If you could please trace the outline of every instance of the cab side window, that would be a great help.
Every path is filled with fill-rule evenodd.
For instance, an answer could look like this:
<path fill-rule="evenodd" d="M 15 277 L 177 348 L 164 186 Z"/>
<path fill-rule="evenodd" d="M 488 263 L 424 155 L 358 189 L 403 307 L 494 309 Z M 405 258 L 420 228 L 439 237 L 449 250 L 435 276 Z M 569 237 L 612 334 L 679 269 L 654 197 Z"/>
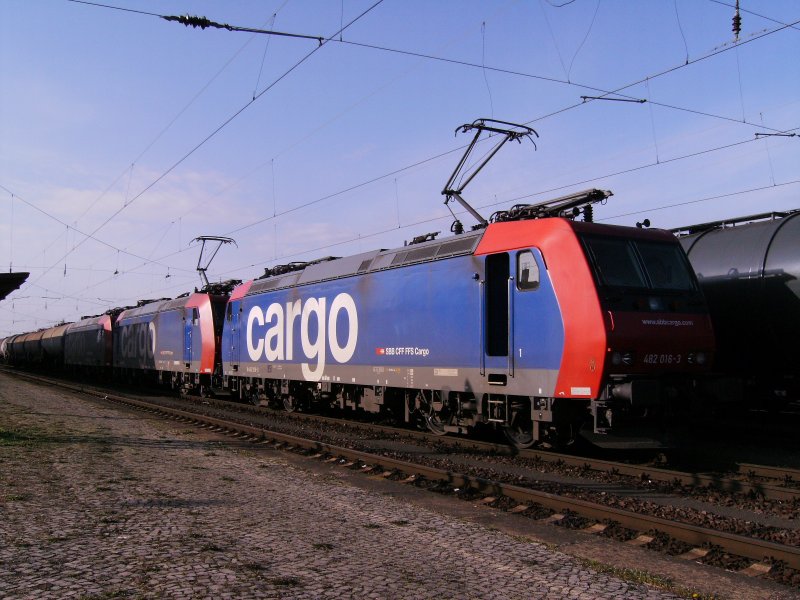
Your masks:
<path fill-rule="evenodd" d="M 518 289 L 523 291 L 530 290 L 534 290 L 539 287 L 540 279 L 539 267 L 532 252 L 530 251 L 524 251 L 517 254 L 517 285 Z"/>

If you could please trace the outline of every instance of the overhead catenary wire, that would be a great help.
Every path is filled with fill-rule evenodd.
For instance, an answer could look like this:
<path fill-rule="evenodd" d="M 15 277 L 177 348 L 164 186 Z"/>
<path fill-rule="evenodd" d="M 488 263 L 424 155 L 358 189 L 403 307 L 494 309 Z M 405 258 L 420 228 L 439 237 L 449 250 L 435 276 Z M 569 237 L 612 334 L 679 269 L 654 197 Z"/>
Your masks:
<path fill-rule="evenodd" d="M 742 121 L 738 121 L 738 120 L 735 122 L 740 122 Z M 780 134 L 783 135 L 785 134 Z M 758 135 L 758 134 L 757 133 L 757 135 Z M 338 195 L 338 194 L 337 193 L 337 195 Z"/>
<path fill-rule="evenodd" d="M 551 194 L 604 179 L 636 172 L 655 167 L 661 166 L 683 160 L 732 148 L 755 142 L 756 138 L 747 139 L 686 154 L 629 168 L 570 182 L 560 186 L 554 187 L 477 207 L 483 209 L 512 204 L 533 197 Z M 415 163 L 383 175 L 376 177 L 324 196 L 250 223 L 230 231 L 224 235 L 229 236 L 247 229 L 301 210 L 363 187 L 454 153 L 464 148 L 461 147 Z M 157 260 L 164 260 L 189 250 L 186 248 L 161 257 Z M 147 263 L 129 269 L 126 273 L 132 273 L 139 269 L 144 267 Z M 88 289 L 114 279 L 111 277 L 98 283 Z M 402 228 L 398 225 L 394 230 Z M 800 128 L 796 128 L 788 131 L 794 131 Z"/>
<path fill-rule="evenodd" d="M 268 217 L 254 222 L 230 231 L 228 235 L 235 233 L 264 222 L 276 217 L 285 215 L 318 203 L 330 198 L 338 196 L 372 183 L 415 167 L 450 154 L 457 151 L 462 148 L 457 148 L 423 160 L 366 181 L 292 208 L 278 214 L 275 210 L 273 217 Z M 645 165 L 617 172 L 608 176 L 617 175 L 632 172 L 653 165 Z M 551 114 L 528 121 L 529 124 L 563 111 L 557 111 Z M 721 148 L 714 149 L 691 154 L 687 156 L 695 156 L 710 151 L 716 150 Z M 671 162 L 687 157 L 686 156 L 670 159 L 663 162 Z M 676 68 L 661 71 L 661 74 L 668 73 Z M 720 148 L 731 147 L 739 143 L 726 145 Z M 716 54 L 725 50 L 724 48 L 711 54 Z M 519 198 L 529 197 L 537 194 L 530 194 Z M 626 89 L 629 85 L 618 89 Z M 563 188 L 554 188 L 554 190 L 559 189 Z M 590 181 L 593 179 L 583 180 Z"/>
<path fill-rule="evenodd" d="M 255 34 L 240 47 L 194 95 L 160 131 L 150 142 L 117 177 L 100 194 L 76 219 L 76 222 L 80 220 L 94 208 L 122 178 L 126 174 L 128 174 L 128 190 L 125 195 L 125 202 L 128 201 L 132 175 L 134 167 L 180 118 L 243 51 L 255 36 Z M 108 8 L 118 8 L 123 11 L 158 16 L 154 13 L 108 6 Z M 45 252 L 61 238 L 60 234 L 45 250 Z M 80 3 L 106 7 L 107 6 L 89 2 L 78 2 Z M 276 14 L 289 1 L 285 0 L 282 6 L 276 10 Z"/>
<path fill-rule="evenodd" d="M 282 260 L 290 258 L 297 258 L 305 255 L 329 251 L 333 248 L 390 233 L 395 232 L 399 229 L 407 229 L 426 225 L 449 218 L 449 214 L 419 220 L 397 227 L 393 227 L 369 233 L 361 233 L 357 236 L 283 256 Z M 595 220 L 599 222 L 609 221 L 615 219 L 672 208 L 762 191 L 774 188 L 800 184 L 800 179 L 758 187 L 705 197 L 698 199 L 667 205 L 653 209 L 649 208 Z M 244 270 L 263 266 L 263 262 L 250 263 L 252 264 L 242 265 L 222 272 L 220 276 L 230 276 Z M 481 209 L 490 208 L 500 203 L 495 203 L 477 207 Z M 548 192 L 539 192 L 535 195 L 543 194 Z"/>
<path fill-rule="evenodd" d="M 605 95 L 625 95 L 618 92 L 644 82 L 648 79 L 654 79 L 675 70 L 706 59 L 731 49 L 736 46 L 718 48 L 691 61 L 688 57 L 684 63 L 611 91 L 586 84 L 571 81 L 566 68 L 562 63 L 567 77 L 563 79 L 533 74 L 455 59 L 440 57 L 429 54 L 336 38 L 337 33 L 327 38 L 305 34 L 288 34 L 280 31 L 281 34 L 317 40 L 322 39 L 348 45 L 401 54 L 491 71 L 579 87 L 599 92 Z M 763 127 L 759 124 L 732 118 L 704 111 L 695 110 L 675 105 L 650 100 L 654 105 L 672 109 L 749 125 L 755 127 Z M 758 14 L 758 16 L 781 25 L 779 28 L 768 30 L 747 40 L 739 42 L 736 47 L 746 44 L 786 28 L 797 28 L 800 20 L 788 24 Z M 142 14 L 162 18 L 167 18 L 160 14 L 123 8 L 84 0 L 67 0 L 72 2 Z M 220 27 L 234 31 L 244 31 L 277 36 L 278 32 L 253 28 L 236 27 L 220 25 Z M 582 46 L 590 32 L 599 8 L 598 1 L 590 27 L 581 45 Z M 604 97 L 587 97 L 587 99 L 599 100 Z M 171 20 L 180 20 L 180 17 L 167 17 Z M 339 34 L 350 26 L 352 22 L 338 32 Z M 639 103 L 638 98 L 628 97 Z"/>
<path fill-rule="evenodd" d="M 324 46 L 324 42 L 305 55 L 282 74 L 224 121 L 161 174 L 93 230 L 89 237 L 94 235 L 129 206 L 139 199 L 220 132 L 276 85 L 284 79 Z M 342 31 L 347 29 L 383 2 L 385 0 L 378 0 L 345 25 Z M 36 279 L 33 283 L 38 281 L 76 249 L 82 245 L 88 238 L 84 238 L 76 247 L 69 251 Z M 341 32 L 337 31 L 326 39 L 326 43 Z M 87 3 L 83 0 L 69 0 L 75 2 Z"/>
<path fill-rule="evenodd" d="M 204 30 L 208 28 L 217 29 L 224 29 L 228 31 L 263 34 L 285 37 L 313 40 L 318 42 L 320 46 L 325 42 L 326 38 L 319 36 L 278 31 L 232 25 L 224 23 L 219 23 L 203 17 L 188 15 L 165 15 L 147 11 L 137 10 L 85 0 L 67 0 L 70 2 L 102 8 L 117 10 L 160 18 L 169 22 L 176 22 L 186 26 Z"/>
<path fill-rule="evenodd" d="M 429 54 L 348 40 L 339 42 L 348 45 L 421 58 L 483 70 L 528 78 L 576 87 L 600 93 L 602 96 L 580 96 L 589 100 L 602 100 L 609 96 L 617 95 L 634 102 L 642 102 L 639 98 L 620 93 L 621 91 L 643 83 L 648 79 L 654 79 L 679 69 L 701 61 L 729 50 L 734 47 L 719 48 L 705 55 L 636 81 L 614 90 L 610 90 L 579 82 L 515 70 L 480 64 L 462 60 L 442 57 Z M 762 124 L 749 121 L 667 103 L 651 100 L 647 101 L 656 106 L 746 125 L 753 127 L 762 128 Z M 777 32 L 791 26 L 785 25 L 781 27 L 768 31 L 756 37 L 740 42 L 740 46 L 765 36 Z M 552 116 L 576 108 L 579 104 L 574 104 L 544 116 Z M 528 124 L 536 121 L 527 121 Z"/>
<path fill-rule="evenodd" d="M 488 209 L 515 203 L 536 196 L 550 194 L 606 178 L 660 166 L 673 162 L 738 146 L 756 141 L 756 137 L 749 139 L 672 158 L 631 168 L 573 182 L 564 185 L 479 206 L 478 209 Z M 654 212 L 668 208 L 775 188 L 798 184 L 799 180 L 785 182 L 733 192 L 706 197 L 702 199 L 654 208 L 650 208 L 596 220 L 603 221 L 649 212 Z M 367 234 L 360 233 L 357 240 L 367 239 L 402 229 L 406 229 L 437 221 L 449 216 L 442 215 L 399 226 Z M 357 238 L 351 238 L 289 255 L 281 258 L 291 258 L 355 242 Z M 263 265 L 266 260 L 238 267 L 220 273 L 221 276 L 237 273 L 245 269 Z M 165 294 L 167 290 L 185 289 L 186 283 L 182 281 L 166 288 L 160 288 Z M 86 288 L 85 291 L 114 279 L 113 275 L 107 279 Z M 184 249 L 159 258 L 160 261 L 186 251 Z M 67 295 L 63 296 L 84 302 L 84 298 Z M 37 285 L 38 288 L 51 293 L 59 293 Z M 126 275 L 134 272 L 142 266 L 127 270 Z M 306 206 L 322 201 L 322 198 L 306 204 Z M 335 196 L 339 194 L 332 194 L 323 199 Z M 272 220 L 272 216 L 261 221 Z M 360 184 L 366 185 L 374 180 Z M 788 131 L 797 131 L 799 127 Z M 291 209 L 286 212 L 292 212 L 296 209 Z"/>
<path fill-rule="evenodd" d="M 588 86 L 580 86 L 602 92 L 603 96 L 595 99 L 600 100 L 608 96 L 618 95 L 625 96 L 621 91 L 642 83 L 647 83 L 651 80 L 668 74 L 728 51 L 732 47 L 725 47 L 716 49 L 707 54 L 682 64 L 664 69 L 652 75 L 617 88 L 612 91 L 602 90 Z M 290 210 L 279 214 L 287 214 L 350 191 L 421 164 L 434 160 L 463 149 L 465 145 L 457 148 L 423 160 L 374 178 L 362 183 L 309 202 L 299 205 Z M 396 50 L 369 44 L 347 41 L 343 43 L 357 46 L 361 46 L 436 60 L 441 60 L 478 68 L 483 66 L 463 61 L 457 61 L 420 53 Z M 736 123 L 742 123 L 756 127 L 763 128 L 763 124 L 749 122 L 713 114 L 702 111 L 696 111 L 656 102 L 650 104 L 694 113 Z M 521 123 L 527 125 L 540 122 L 545 119 L 579 107 L 587 103 L 585 100 Z M 747 44 L 790 27 L 794 24 L 800 23 L 800 19 L 792 24 L 783 24 L 779 27 L 763 33 L 741 42 L 740 45 Z M 230 235 L 274 218 L 274 216 L 264 218 L 230 231 L 225 235 Z M 579 85 L 568 81 L 536 76 L 530 76 L 538 79 L 542 79 L 570 85 Z M 637 171 L 643 167 L 637 167 L 631 170 L 623 170 L 616 174 Z M 766 128 L 777 133 L 786 133 L 778 129 Z M 722 148 L 734 146 L 751 140 L 727 145 Z M 677 159 L 670 159 L 662 162 L 672 162 Z M 702 153 L 692 153 L 690 156 L 702 154 Z"/>
<path fill-rule="evenodd" d="M 601 100 L 611 95 L 625 95 L 618 92 L 650 79 L 658 77 L 682 67 L 705 59 L 730 49 L 724 48 L 716 50 L 706 55 L 651 76 L 643 80 L 619 88 L 613 92 L 594 87 L 555 78 L 541 76 L 503 69 L 494 68 L 458 60 L 447 59 L 426 54 L 402 50 L 393 49 L 385 47 L 338 39 L 332 36 L 333 41 L 338 41 L 346 44 L 435 60 L 477 68 L 507 73 L 570 85 L 601 92 L 605 96 L 591 97 L 582 97 L 584 102 L 590 99 L 595 100 Z M 763 128 L 763 124 L 749 123 L 745 120 L 741 120 L 714 114 L 704 111 L 695 110 L 664 103 L 655 102 L 651 100 L 652 104 L 675 110 L 683 111 L 737 123 L 744 123 L 751 126 Z M 527 122 L 529 124 L 560 113 L 576 108 L 579 104 L 575 104 Z M 162 176 L 162 178 L 190 155 L 194 149 Z M 742 43 L 747 43 L 780 29 L 776 29 Z M 83 0 L 72 0 L 94 5 L 115 8 L 107 5 L 83 2 Z M 629 97 L 633 101 L 640 103 L 640 99 Z M 153 16 L 161 16 L 154 13 L 143 13 Z M 149 187 L 139 194 L 137 198 L 149 189 Z M 768 128 L 767 129 L 778 132 L 780 130 Z M 210 137 L 199 144 L 201 145 L 207 141 Z M 119 213 L 115 213 L 110 219 L 115 217 Z"/>
<path fill-rule="evenodd" d="M 239 48 L 190 99 L 178 112 L 159 132 L 149 143 L 131 162 L 130 167 L 125 169 L 79 216 L 77 220 L 82 219 L 117 183 L 125 174 L 129 173 L 128 191 L 130 187 L 134 165 L 138 163 L 172 127 L 178 120 L 220 76 L 254 39 L 255 34 L 242 44 Z M 142 11 L 136 11 L 128 9 L 120 9 L 129 12 L 141 12 L 148 15 L 159 16 L 154 13 L 149 13 Z M 275 11 L 276 15 L 289 0 L 285 0 L 283 4 Z M 86 4 L 101 6 L 108 6 L 95 3 L 79 2 Z M 127 203 L 129 196 L 129 190 L 124 198 Z"/>
<path fill-rule="evenodd" d="M 96 237 L 92 234 L 88 234 L 80 230 L 68 223 L 23 198 L 4 185 L 0 183 L 0 189 L 8 193 L 12 198 L 18 200 L 43 215 L 65 227 L 67 233 L 71 230 L 75 233 L 84 236 L 84 241 L 90 239 L 108 248 L 125 254 L 137 259 L 144 260 L 148 260 L 137 254 L 124 250 Z M 54 264 L 60 264 L 62 260 L 72 252 L 65 249 L 66 254 Z M 65 248 L 68 248 L 68 240 L 65 240 Z M 167 266 L 152 260 L 161 266 Z M 50 269 L 54 268 L 51 265 Z"/>

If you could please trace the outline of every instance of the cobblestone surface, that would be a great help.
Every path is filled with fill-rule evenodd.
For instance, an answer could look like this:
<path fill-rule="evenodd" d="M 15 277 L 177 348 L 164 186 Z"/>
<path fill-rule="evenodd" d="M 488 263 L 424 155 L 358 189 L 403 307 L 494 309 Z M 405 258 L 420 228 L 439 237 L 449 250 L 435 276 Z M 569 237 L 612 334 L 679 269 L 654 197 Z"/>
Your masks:
<path fill-rule="evenodd" d="M 675 598 L 670 594 L 589 570 L 577 560 L 538 543 L 348 484 L 330 468 L 307 467 L 312 461 L 217 438 L 210 433 L 109 407 L 56 390 L 22 382 L 0 374 L 0 598 L 404 598 L 413 599 L 438 598 Z"/>

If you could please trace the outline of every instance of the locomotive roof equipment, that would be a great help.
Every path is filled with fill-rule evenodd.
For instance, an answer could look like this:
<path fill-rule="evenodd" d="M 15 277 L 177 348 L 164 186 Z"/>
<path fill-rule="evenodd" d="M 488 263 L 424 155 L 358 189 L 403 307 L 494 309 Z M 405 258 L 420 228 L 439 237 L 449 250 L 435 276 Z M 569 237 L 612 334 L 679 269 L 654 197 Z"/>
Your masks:
<path fill-rule="evenodd" d="M 514 205 L 509 211 L 496 211 L 490 218 L 490 222 L 494 223 L 556 217 L 560 217 L 573 220 L 583 213 L 585 222 L 593 222 L 593 212 L 592 205 L 599 202 L 604 203 L 613 193 L 607 190 L 590 189 L 534 204 L 522 204 Z"/>
<path fill-rule="evenodd" d="M 202 242 L 200 254 L 198 258 L 198 263 L 196 269 L 200 275 L 204 288 L 209 287 L 209 282 L 206 273 L 207 270 L 217 253 L 223 244 L 228 244 L 232 243 L 238 247 L 237 243 L 232 238 L 216 236 L 201 236 L 192 240 Z M 203 261 L 203 257 L 206 247 L 206 242 L 215 242 L 217 243 L 216 247 L 206 261 L 204 266 L 201 266 Z"/>
<path fill-rule="evenodd" d="M 478 227 L 486 227 L 488 223 L 461 195 L 465 188 L 508 140 L 513 140 L 521 143 L 522 138 L 530 139 L 536 149 L 532 136 L 539 137 L 537 132 L 531 128 L 526 126 L 492 119 L 477 119 L 473 123 L 460 126 L 454 131 L 465 133 L 475 129 L 475 134 L 472 140 L 441 193 L 446 196 L 444 204 L 450 209 L 455 219 L 451 231 L 458 233 L 463 232 L 463 226 L 449 207 L 449 203 L 454 199 L 478 221 Z M 485 131 L 504 136 L 497 144 L 475 168 L 467 178 L 464 167 L 480 136 Z M 463 181 L 456 188 L 453 187 L 460 175 Z M 504 124 L 509 127 L 497 127 Z"/>

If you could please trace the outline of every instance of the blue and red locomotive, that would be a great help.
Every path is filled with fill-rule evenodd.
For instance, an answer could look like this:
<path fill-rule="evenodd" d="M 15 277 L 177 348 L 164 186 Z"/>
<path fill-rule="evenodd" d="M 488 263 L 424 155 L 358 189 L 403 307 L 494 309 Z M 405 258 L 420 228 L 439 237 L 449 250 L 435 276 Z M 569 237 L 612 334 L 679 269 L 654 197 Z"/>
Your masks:
<path fill-rule="evenodd" d="M 594 432 L 605 433 L 630 416 L 686 410 L 693 378 L 707 369 L 715 344 L 703 297 L 683 251 L 671 233 L 589 223 L 562 217 L 490 223 L 487 228 L 441 241 L 432 240 L 391 250 L 379 250 L 341 259 L 329 259 L 268 272 L 265 277 L 239 285 L 229 298 L 222 341 L 222 367 L 225 386 L 245 398 L 265 396 L 290 408 L 316 403 L 375 412 L 387 409 L 409 421 L 420 418 L 435 432 L 466 432 L 480 423 L 496 424 L 520 447 L 539 442 L 564 443 L 588 422 Z"/>
<path fill-rule="evenodd" d="M 318 405 L 377 413 L 386 411 L 407 422 L 422 422 L 435 433 L 468 432 L 480 424 L 501 428 L 516 446 L 568 443 L 583 428 L 606 434 L 643 416 L 651 420 L 670 414 L 688 414 L 695 377 L 708 370 L 715 348 L 710 319 L 698 283 L 680 244 L 670 232 L 575 221 L 581 206 L 606 198 L 609 193 L 596 190 L 549 203 L 558 210 L 542 214 L 539 204 L 506 211 L 484 227 L 439 241 L 432 235 L 403 247 L 268 269 L 264 276 L 229 289 L 207 290 L 173 300 L 152 302 L 121 312 L 113 324 L 113 364 L 116 375 L 147 376 L 183 389 L 224 391 L 249 401 L 271 400 L 291 410 Z"/>

